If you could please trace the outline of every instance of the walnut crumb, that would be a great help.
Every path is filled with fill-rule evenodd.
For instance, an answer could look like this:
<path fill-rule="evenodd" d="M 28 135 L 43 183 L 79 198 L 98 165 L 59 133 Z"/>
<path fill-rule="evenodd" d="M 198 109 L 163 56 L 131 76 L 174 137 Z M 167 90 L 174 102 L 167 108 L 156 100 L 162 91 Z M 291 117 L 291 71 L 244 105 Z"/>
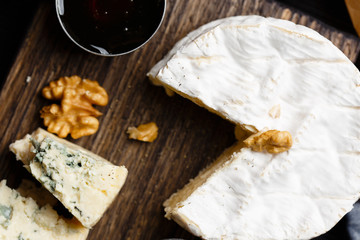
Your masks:
<path fill-rule="evenodd" d="M 287 131 L 269 130 L 268 131 L 262 132 L 257 133 L 252 135 L 245 140 L 244 141 L 246 147 L 250 147 L 253 151 L 262 152 L 262 151 L 266 151 L 273 154 L 280 153 L 286 151 L 290 149 L 292 145 L 292 138 L 291 134 Z"/>
<path fill-rule="evenodd" d="M 157 138 L 158 134 L 158 128 L 156 124 L 157 123 L 151 122 L 150 123 L 144 124 L 142 124 L 137 127 L 129 127 L 127 130 L 128 135 L 129 133 L 129 138 L 132 139 L 133 139 L 146 142 L 152 142 Z"/>

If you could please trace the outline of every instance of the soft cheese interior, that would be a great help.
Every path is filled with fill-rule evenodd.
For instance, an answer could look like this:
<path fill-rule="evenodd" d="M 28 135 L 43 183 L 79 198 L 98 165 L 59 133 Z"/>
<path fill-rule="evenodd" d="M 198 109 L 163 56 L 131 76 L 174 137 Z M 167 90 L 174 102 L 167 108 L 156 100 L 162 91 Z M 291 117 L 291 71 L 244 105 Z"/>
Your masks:
<path fill-rule="evenodd" d="M 112 202 L 122 187 L 127 176 L 127 168 L 116 166 L 106 160 L 82 148 L 64 140 L 58 138 L 42 129 L 39 129 L 32 134 L 26 136 L 22 139 L 17 141 L 10 146 L 11 151 L 15 153 L 17 158 L 23 162 L 25 166 L 40 183 L 48 190 L 86 227 L 90 228 L 95 225 Z"/>
<path fill-rule="evenodd" d="M 167 218 L 171 218 L 192 233 L 205 239 L 308 239 L 326 232 L 333 226 L 351 209 L 359 196 L 359 161 L 354 158 L 333 160 L 324 163 L 323 158 L 317 158 L 321 151 L 312 156 L 303 155 L 306 160 L 297 152 L 280 153 L 275 159 L 274 154 L 253 152 L 248 148 L 241 148 L 241 145 L 237 144 L 224 152 L 213 165 L 203 171 L 181 190 L 171 196 L 164 204 Z"/>
<path fill-rule="evenodd" d="M 87 237 L 89 230 L 82 226 L 79 222 L 74 219 L 70 220 L 59 216 L 56 212 L 50 205 L 40 206 L 31 198 L 26 198 L 20 195 L 20 193 L 15 190 L 13 190 L 6 186 L 6 181 L 4 180 L 0 182 L 0 239 L 4 240 L 9 239 L 46 239 L 63 240 L 68 239 L 79 240 L 83 240 Z"/>
<path fill-rule="evenodd" d="M 222 163 L 203 171 L 196 179 L 165 202 L 167 216 L 174 219 L 193 233 L 206 239 L 305 239 L 314 237 L 329 230 L 352 206 L 359 197 L 360 187 L 360 109 L 360 73 L 347 57 L 328 40 L 313 30 L 287 21 L 257 16 L 240 16 L 215 21 L 200 27 L 178 42 L 165 58 L 155 65 L 148 74 L 153 83 L 162 86 L 183 96 L 254 133 L 266 129 L 273 129 L 290 132 L 294 140 L 292 148 L 288 151 L 277 155 L 253 152 L 248 149 L 235 149 L 231 157 L 227 153 L 217 161 Z"/>

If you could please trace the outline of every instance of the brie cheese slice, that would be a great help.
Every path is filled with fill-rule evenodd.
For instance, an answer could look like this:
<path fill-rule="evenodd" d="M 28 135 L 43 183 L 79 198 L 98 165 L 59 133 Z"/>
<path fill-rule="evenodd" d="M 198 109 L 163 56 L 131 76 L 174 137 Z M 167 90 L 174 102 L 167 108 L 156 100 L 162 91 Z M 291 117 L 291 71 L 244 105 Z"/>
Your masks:
<path fill-rule="evenodd" d="M 254 16 L 240 16 L 217 20 L 207 24 L 192 32 L 177 43 L 167 56 L 153 67 L 148 74 L 154 84 L 160 85 L 189 99 L 252 133 L 270 129 L 290 132 L 293 138 L 293 147 L 282 154 L 256 153 L 246 148 L 236 149 L 226 157 L 221 157 L 220 164 L 211 171 L 205 171 L 194 181 L 178 193 L 165 203 L 167 215 L 196 235 L 206 239 L 301 239 L 314 237 L 327 231 L 350 210 L 359 197 L 360 185 L 360 73 L 348 58 L 327 39 L 311 29 L 284 20 Z"/>
<path fill-rule="evenodd" d="M 65 140 L 57 137 L 39 128 L 39 129 L 10 145 L 10 150 L 16 154 L 16 158 L 22 161 L 29 172 L 49 191 L 86 227 L 90 228 L 95 225 L 102 216 L 119 192 L 123 185 L 127 176 L 127 169 L 123 166 L 116 166 L 99 156 L 91 152 Z"/>
<path fill-rule="evenodd" d="M 86 240 L 89 230 L 81 225 L 76 219 L 67 219 L 59 216 L 53 208 L 49 205 L 40 206 L 31 198 L 22 197 L 17 191 L 6 186 L 6 180 L 2 180 L 0 183 L 0 239 L 4 240 L 17 239 L 44 239 L 63 240 L 67 239 L 78 240 Z"/>

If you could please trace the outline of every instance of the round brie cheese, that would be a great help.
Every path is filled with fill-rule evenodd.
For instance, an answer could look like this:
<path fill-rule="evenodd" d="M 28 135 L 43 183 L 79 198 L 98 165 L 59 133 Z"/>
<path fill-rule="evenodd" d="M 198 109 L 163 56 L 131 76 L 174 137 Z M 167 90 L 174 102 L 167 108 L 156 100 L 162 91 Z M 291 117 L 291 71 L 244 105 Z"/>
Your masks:
<path fill-rule="evenodd" d="M 239 149 L 220 167 L 198 186 L 185 194 L 186 198 L 178 196 L 172 199 L 181 199 L 175 204 L 165 203 L 169 215 L 193 233 L 206 239 L 305 239 L 314 237 L 327 231 L 337 223 L 352 207 L 359 197 L 360 189 L 360 73 L 350 60 L 328 40 L 313 30 L 284 20 L 254 16 L 237 16 L 211 22 L 190 33 L 176 44 L 166 57 L 153 67 L 148 74 L 154 84 L 163 86 L 193 101 L 197 104 L 255 133 L 267 129 L 273 129 L 290 132 L 294 140 L 292 149 L 280 154 L 255 153 L 246 148 Z"/>

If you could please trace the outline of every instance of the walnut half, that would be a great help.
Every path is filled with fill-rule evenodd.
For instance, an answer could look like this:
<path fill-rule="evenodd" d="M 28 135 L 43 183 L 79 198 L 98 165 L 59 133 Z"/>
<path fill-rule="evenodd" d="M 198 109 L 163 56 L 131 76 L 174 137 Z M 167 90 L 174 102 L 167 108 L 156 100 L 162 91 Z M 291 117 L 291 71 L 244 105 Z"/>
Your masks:
<path fill-rule="evenodd" d="M 250 147 L 253 151 L 262 152 L 262 151 L 266 151 L 273 154 L 280 153 L 286 151 L 290 149 L 292 145 L 292 138 L 291 134 L 287 131 L 269 130 L 265 132 L 260 132 L 252 135 L 245 140 L 244 141 L 246 147 Z"/>
<path fill-rule="evenodd" d="M 104 88 L 101 87 L 97 82 L 86 79 L 82 79 L 76 75 L 71 77 L 62 77 L 56 81 L 50 82 L 49 86 L 45 87 L 42 91 L 44 97 L 51 100 L 61 100 L 61 105 L 53 104 L 52 105 L 43 107 L 40 112 L 41 116 L 44 120 L 44 125 L 48 127 L 48 131 L 52 133 L 56 133 L 59 137 L 64 138 L 69 134 L 75 139 L 85 136 L 93 134 L 99 129 L 99 121 L 95 118 L 103 114 L 91 106 L 94 104 L 104 106 L 108 103 L 108 96 Z"/>

